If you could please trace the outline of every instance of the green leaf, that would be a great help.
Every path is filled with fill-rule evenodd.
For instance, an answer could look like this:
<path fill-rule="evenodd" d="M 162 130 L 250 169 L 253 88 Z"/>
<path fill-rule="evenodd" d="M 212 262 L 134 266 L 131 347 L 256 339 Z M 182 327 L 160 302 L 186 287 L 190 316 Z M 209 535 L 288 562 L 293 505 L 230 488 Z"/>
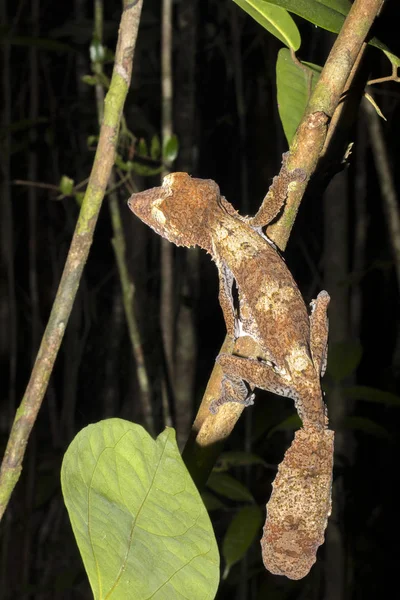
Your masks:
<path fill-rule="evenodd" d="M 133 162 L 129 160 L 128 161 L 124 161 L 119 153 L 117 153 L 115 157 L 115 164 L 117 167 L 123 171 L 127 172 L 131 172 L 133 169 Z"/>
<path fill-rule="evenodd" d="M 346 429 L 357 430 L 382 439 L 386 439 L 390 440 L 391 436 L 389 432 L 386 428 L 379 424 L 368 418 L 352 416 L 348 416 L 343 420 L 342 427 Z"/>
<path fill-rule="evenodd" d="M 77 204 L 79 208 L 83 205 L 82 204 L 85 194 L 85 192 L 75 192 L 74 196 Z"/>
<path fill-rule="evenodd" d="M 153 135 L 152 139 L 151 140 L 150 151 L 150 155 L 153 160 L 156 160 L 160 158 L 161 154 L 161 147 L 160 140 L 158 135 Z"/>
<path fill-rule="evenodd" d="M 229 470 L 229 468 L 233 467 L 250 466 L 248 465 L 260 464 L 266 467 L 266 462 L 262 458 L 257 455 L 246 452 L 236 451 L 238 452 L 225 452 L 220 455 L 215 466 L 213 470 L 215 472 L 220 472 Z"/>
<path fill-rule="evenodd" d="M 266 437 L 269 438 L 275 433 L 281 431 L 293 431 L 298 429 L 302 426 L 302 422 L 300 418 L 297 414 L 293 414 L 285 419 L 281 422 L 270 429 Z"/>
<path fill-rule="evenodd" d="M 338 383 L 354 372 L 358 366 L 361 360 L 363 352 L 360 342 L 356 341 L 351 342 L 349 341 L 334 344 L 328 348 L 328 357 L 327 374 L 331 377 Z"/>
<path fill-rule="evenodd" d="M 339 32 L 352 4 L 347 0 L 268 0 L 268 2 L 261 0 L 262 2 L 274 4 L 287 10 L 326 30 L 336 33 Z M 368 43 L 384 52 L 393 65 L 400 66 L 400 58 L 390 52 L 389 48 L 374 36 Z"/>
<path fill-rule="evenodd" d="M 332 32 L 338 33 L 342 26 L 345 18 L 352 4 L 347 0 L 269 0 L 262 2 L 274 4 L 287 10 L 320 27 Z"/>
<path fill-rule="evenodd" d="M 94 86 L 97 85 L 98 81 L 98 79 L 97 75 L 83 75 L 80 80 L 88 85 Z"/>
<path fill-rule="evenodd" d="M 400 396 L 389 392 L 366 386 L 356 385 L 358 386 L 351 386 L 343 388 L 343 392 L 348 399 L 361 400 L 385 405 L 387 406 L 400 407 Z"/>
<path fill-rule="evenodd" d="M 244 556 L 256 537 L 262 524 L 262 513 L 258 506 L 254 505 L 244 507 L 235 515 L 230 524 L 225 535 L 222 546 L 222 554 L 226 564 L 223 576 L 224 580 L 229 572 L 230 568 Z"/>
<path fill-rule="evenodd" d="M 106 50 L 105 46 L 103 46 L 99 40 L 95 38 L 94 38 L 91 43 L 89 49 L 89 53 L 91 62 L 94 63 L 103 63 L 105 58 Z"/>
<path fill-rule="evenodd" d="M 139 175 L 144 176 L 150 176 L 158 174 L 164 169 L 161 165 L 157 167 L 152 167 L 135 162 L 132 165 L 132 170 Z"/>
<path fill-rule="evenodd" d="M 203 491 L 201 495 L 203 501 L 208 512 L 210 512 L 214 510 L 217 510 L 226 509 L 226 507 L 222 501 L 213 494 L 212 493 L 207 491 Z"/>
<path fill-rule="evenodd" d="M 49 118 L 44 117 L 40 117 L 36 119 L 22 119 L 18 121 L 14 122 L 10 124 L 6 127 L 2 128 L 1 133 L 3 137 L 4 132 L 9 132 L 14 133 L 28 129 L 33 128 L 42 123 L 47 123 Z"/>
<path fill-rule="evenodd" d="M 146 600 L 169 600 L 174 599 L 213 600 L 218 585 L 219 569 L 218 548 L 209 518 L 199 494 L 181 458 L 176 443 L 174 430 L 168 428 L 154 441 L 141 426 L 114 417 L 86 427 L 73 440 L 64 457 L 61 474 L 62 489 L 72 526 L 92 589 L 95 600 Z"/>
<path fill-rule="evenodd" d="M 73 190 L 74 186 L 74 180 L 65 175 L 64 174 L 61 178 L 59 185 L 59 189 L 61 193 L 65 196 L 69 196 L 72 195 Z"/>
<path fill-rule="evenodd" d="M 296 25 L 291 16 L 283 9 L 263 0 L 233 0 L 237 4 L 265 29 L 287 46 L 295 51 L 300 47 L 301 41 L 300 34 Z"/>
<path fill-rule="evenodd" d="M 232 500 L 251 502 L 254 503 L 254 498 L 248 489 L 236 479 L 228 474 L 212 472 L 207 482 L 207 486 L 216 493 Z"/>
<path fill-rule="evenodd" d="M 97 145 L 99 137 L 98 135 L 89 135 L 87 139 L 87 145 L 89 148 L 94 146 Z"/>
<path fill-rule="evenodd" d="M 0 45 L 6 41 L 12 45 L 31 48 L 35 48 L 46 51 L 61 53 L 72 53 L 76 54 L 78 51 L 70 45 L 46 38 L 23 36 L 18 36 L 8 35 L 10 31 L 5 28 L 0 28 Z"/>
<path fill-rule="evenodd" d="M 291 52 L 284 48 L 279 51 L 276 68 L 278 110 L 284 131 L 286 137 L 289 145 L 303 116 L 311 92 L 314 88 L 317 82 L 322 68 L 311 63 L 302 63 L 304 68 L 294 62 L 290 53 Z"/>
<path fill-rule="evenodd" d="M 148 157 L 149 155 L 147 144 L 144 138 L 140 138 L 138 143 L 136 151 L 138 155 L 144 157 Z"/>
<path fill-rule="evenodd" d="M 380 108 L 375 100 L 370 94 L 365 92 L 364 95 L 366 99 L 374 108 L 379 117 L 383 119 L 385 121 L 387 121 L 386 117 L 385 117 Z"/>
<path fill-rule="evenodd" d="M 163 148 L 163 160 L 168 164 L 172 163 L 176 158 L 178 154 L 179 146 L 178 139 L 175 134 L 165 141 Z"/>

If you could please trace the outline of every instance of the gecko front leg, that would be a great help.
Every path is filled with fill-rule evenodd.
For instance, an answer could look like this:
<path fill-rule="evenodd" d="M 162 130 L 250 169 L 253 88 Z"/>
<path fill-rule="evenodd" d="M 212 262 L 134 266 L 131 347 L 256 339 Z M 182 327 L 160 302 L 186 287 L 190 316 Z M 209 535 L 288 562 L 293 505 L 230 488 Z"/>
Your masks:
<path fill-rule="evenodd" d="M 212 414 L 216 414 L 222 405 L 231 402 L 242 404 L 246 407 L 254 404 L 255 393 L 249 392 L 248 388 L 243 380 L 237 377 L 224 375 L 221 382 L 221 386 L 220 395 L 218 399 L 212 401 L 209 406 L 209 410 Z"/>
<path fill-rule="evenodd" d="M 293 184 L 306 182 L 306 173 L 303 169 L 299 168 L 291 170 L 287 170 L 287 161 L 289 156 L 289 152 L 282 154 L 282 166 L 279 175 L 274 177 L 271 185 L 257 213 L 254 217 L 245 217 L 246 222 L 253 227 L 266 227 L 278 214 L 287 200 L 290 191 Z"/>

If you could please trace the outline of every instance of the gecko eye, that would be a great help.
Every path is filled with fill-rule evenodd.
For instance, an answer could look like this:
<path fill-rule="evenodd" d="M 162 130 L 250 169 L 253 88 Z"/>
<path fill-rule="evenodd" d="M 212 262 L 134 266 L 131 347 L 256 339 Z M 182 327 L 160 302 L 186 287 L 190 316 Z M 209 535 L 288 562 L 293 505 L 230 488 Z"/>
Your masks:
<path fill-rule="evenodd" d="M 158 198 L 152 202 L 151 211 L 152 216 L 159 224 L 164 225 L 166 220 L 164 213 L 161 208 L 164 201 L 164 199 L 162 198 Z"/>

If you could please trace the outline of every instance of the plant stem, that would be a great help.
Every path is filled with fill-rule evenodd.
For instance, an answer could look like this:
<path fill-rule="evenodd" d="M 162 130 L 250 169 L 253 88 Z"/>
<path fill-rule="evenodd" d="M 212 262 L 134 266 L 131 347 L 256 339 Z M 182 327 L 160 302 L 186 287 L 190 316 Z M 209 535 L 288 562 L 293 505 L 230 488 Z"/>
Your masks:
<path fill-rule="evenodd" d="M 129 3 L 125 0 L 120 26 L 113 72 L 110 88 L 105 100 L 104 117 L 100 132 L 100 137 L 88 185 L 82 205 L 59 287 L 26 391 L 16 414 L 0 470 L 0 520 L 4 513 L 14 488 L 20 476 L 24 456 L 27 443 L 42 402 L 69 317 L 92 242 L 94 230 L 113 164 L 122 112 L 131 79 L 132 65 L 143 0 Z"/>

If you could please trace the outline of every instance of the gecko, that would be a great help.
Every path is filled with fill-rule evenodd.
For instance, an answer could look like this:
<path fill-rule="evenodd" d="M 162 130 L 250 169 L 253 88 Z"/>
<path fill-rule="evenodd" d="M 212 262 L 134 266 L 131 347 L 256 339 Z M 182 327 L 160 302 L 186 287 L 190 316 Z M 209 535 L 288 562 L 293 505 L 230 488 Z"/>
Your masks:
<path fill-rule="evenodd" d="M 327 337 L 327 322 L 326 311 L 329 301 L 328 293 L 323 290 L 313 302 L 310 318 L 301 294 L 288 268 L 275 247 L 263 233 L 261 227 L 252 224 L 252 219 L 241 217 L 234 208 L 220 193 L 219 187 L 214 181 L 191 178 L 187 173 L 171 173 L 164 178 L 162 186 L 134 194 L 128 199 L 128 206 L 137 216 L 160 235 L 179 246 L 200 246 L 211 255 L 217 266 L 220 280 L 219 299 L 226 325 L 227 333 L 235 339 L 245 335 L 252 337 L 261 349 L 260 356 L 253 358 L 224 354 L 220 354 L 217 359 L 227 379 L 224 385 L 231 391 L 234 383 L 237 390 L 243 390 L 243 382 L 293 399 L 304 426 L 310 424 L 319 428 L 325 428 L 326 418 L 319 378 L 325 370 Z M 229 394 L 222 390 L 220 399 L 210 409 L 216 411 L 219 405 L 229 400 Z M 237 286 L 238 306 L 234 303 L 233 284 Z M 242 402 L 253 403 L 253 393 Z"/>
<path fill-rule="evenodd" d="M 179 246 L 200 246 L 210 254 L 218 269 L 220 282 L 219 298 L 228 334 L 236 340 L 241 336 L 250 336 L 257 344 L 260 353 L 255 357 L 221 354 L 216 359 L 223 371 L 220 398 L 210 405 L 210 412 L 216 412 L 221 404 L 230 401 L 252 404 L 255 396 L 245 386 L 261 388 L 293 399 L 304 427 L 297 434 L 279 467 L 267 509 L 267 517 L 261 542 L 264 565 L 273 573 L 297 579 L 305 576 L 316 559 L 316 552 L 323 539 L 330 510 L 333 452 L 333 433 L 329 428 L 320 382 L 325 369 L 328 330 L 327 311 L 330 296 L 324 290 L 312 301 L 310 316 L 302 296 L 290 272 L 275 246 L 263 232 L 262 227 L 278 213 L 288 185 L 303 178 L 300 172 L 288 172 L 285 180 L 275 179 L 269 193 L 270 204 L 265 202 L 255 217 L 242 217 L 220 193 L 219 187 L 214 181 L 191 178 L 187 173 L 171 173 L 164 178 L 162 186 L 134 194 L 128 199 L 128 206 L 140 219 L 160 235 Z M 234 284 L 237 290 L 237 303 L 232 292 Z"/>

